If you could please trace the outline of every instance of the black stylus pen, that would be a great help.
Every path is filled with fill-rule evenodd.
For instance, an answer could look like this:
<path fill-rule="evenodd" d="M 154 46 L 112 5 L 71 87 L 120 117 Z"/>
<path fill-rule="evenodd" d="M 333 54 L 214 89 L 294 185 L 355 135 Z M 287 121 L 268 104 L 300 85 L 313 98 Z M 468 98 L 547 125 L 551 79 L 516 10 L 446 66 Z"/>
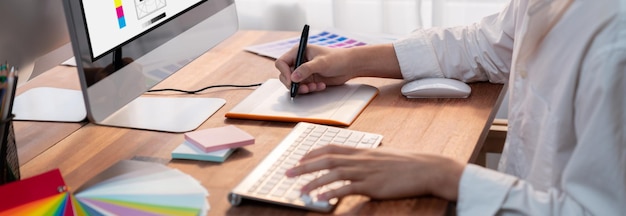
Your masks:
<path fill-rule="evenodd" d="M 309 27 L 309 25 L 305 24 L 301 34 L 296 60 L 294 70 L 299 67 L 303 62 L 304 64 L 304 57 L 308 39 Z M 290 95 L 292 100 L 293 100 L 297 94 L 299 86 L 299 83 L 295 82 L 291 82 Z"/>

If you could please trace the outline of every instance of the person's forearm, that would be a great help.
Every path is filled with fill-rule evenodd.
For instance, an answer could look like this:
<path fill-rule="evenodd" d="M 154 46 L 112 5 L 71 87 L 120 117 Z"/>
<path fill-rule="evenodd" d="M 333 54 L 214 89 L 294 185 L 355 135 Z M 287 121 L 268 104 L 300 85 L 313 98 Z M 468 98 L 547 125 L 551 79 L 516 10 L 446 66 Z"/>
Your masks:
<path fill-rule="evenodd" d="M 440 161 L 438 171 L 439 171 L 435 176 L 434 174 L 431 183 L 433 191 L 432 190 L 433 195 L 452 201 L 456 201 L 458 198 L 458 192 L 460 180 L 464 169 L 465 165 L 454 160 L 454 159 L 442 157 Z"/>
<path fill-rule="evenodd" d="M 349 54 L 351 63 L 350 67 L 355 75 L 358 77 L 372 77 L 395 78 L 402 78 L 402 76 L 396 54 L 392 44 L 383 44 L 379 45 L 374 45 L 350 48 Z"/>

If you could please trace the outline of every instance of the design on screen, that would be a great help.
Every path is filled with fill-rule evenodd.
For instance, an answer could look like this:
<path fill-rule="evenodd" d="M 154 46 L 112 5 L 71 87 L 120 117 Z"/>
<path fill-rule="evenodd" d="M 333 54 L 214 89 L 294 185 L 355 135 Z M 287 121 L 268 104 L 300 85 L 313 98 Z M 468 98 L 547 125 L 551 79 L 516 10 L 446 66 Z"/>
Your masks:
<path fill-rule="evenodd" d="M 160 9 L 165 7 L 166 5 L 166 0 L 135 0 L 135 2 L 137 14 L 138 19 L 141 19 L 146 16 L 151 14 Z"/>
<path fill-rule="evenodd" d="M 114 0 L 117 16 L 119 27 L 121 29 L 125 27 L 126 25 L 126 23 L 123 10 L 122 1 L 123 0 Z"/>

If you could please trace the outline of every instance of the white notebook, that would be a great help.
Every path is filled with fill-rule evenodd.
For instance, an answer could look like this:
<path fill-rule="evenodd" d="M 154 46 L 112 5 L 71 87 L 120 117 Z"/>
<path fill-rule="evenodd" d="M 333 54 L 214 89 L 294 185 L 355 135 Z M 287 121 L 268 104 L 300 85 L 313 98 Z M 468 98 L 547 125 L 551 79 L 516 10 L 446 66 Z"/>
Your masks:
<path fill-rule="evenodd" d="M 378 89 L 372 86 L 361 84 L 346 84 L 339 86 L 328 87 L 326 90 L 309 94 L 299 95 L 291 101 L 288 89 L 277 79 L 269 79 L 232 109 L 224 115 L 228 118 L 235 118 L 261 120 L 295 122 L 307 122 L 330 125 L 349 126 L 375 97 L 378 93 Z"/>

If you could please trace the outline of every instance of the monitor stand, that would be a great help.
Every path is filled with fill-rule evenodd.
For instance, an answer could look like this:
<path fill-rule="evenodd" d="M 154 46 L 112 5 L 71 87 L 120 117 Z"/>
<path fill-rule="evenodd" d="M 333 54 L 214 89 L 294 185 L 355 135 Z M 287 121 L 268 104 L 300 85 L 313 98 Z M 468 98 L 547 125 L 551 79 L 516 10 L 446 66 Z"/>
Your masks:
<path fill-rule="evenodd" d="M 86 119 L 86 111 L 83 96 L 80 90 L 76 90 L 48 87 L 38 87 L 29 90 L 15 97 L 12 112 L 14 115 L 14 120 L 46 121 L 61 122 L 80 122 Z"/>
<path fill-rule="evenodd" d="M 14 98 L 12 109 L 14 115 L 13 120 L 37 121 L 66 122 L 80 122 L 86 120 L 86 112 L 83 95 L 80 90 L 74 90 L 61 88 L 47 87 L 35 87 L 24 92 Z M 69 61 L 75 61 L 72 55 L 71 44 L 68 43 L 48 53 L 38 57 L 33 61 L 23 65 L 19 72 L 18 87 L 33 79 L 54 67 L 64 60 Z"/>
<path fill-rule="evenodd" d="M 143 96 L 136 99 L 104 120 L 96 123 L 102 125 L 169 132 L 187 132 L 197 128 L 225 104 L 225 100 L 220 98 L 168 98 Z M 14 120 L 62 122 L 80 122 L 85 120 L 87 116 L 82 91 L 49 87 L 38 87 L 26 91 L 15 98 L 13 108 Z"/>
<path fill-rule="evenodd" d="M 95 123 L 103 125 L 130 128 L 181 133 L 194 130 L 198 127 L 224 105 L 226 101 L 220 98 L 175 97 L 160 97 L 142 96 L 137 98 L 119 110 L 103 120 Z"/>
<path fill-rule="evenodd" d="M 141 96 L 136 98 L 112 114 L 100 121 L 94 120 L 95 123 L 102 125 L 131 128 L 170 132 L 187 132 L 195 129 L 211 116 L 225 104 L 225 100 L 218 98 L 177 97 L 179 98 Z M 113 51 L 113 58 L 112 65 L 117 72 L 125 66 L 121 48 L 118 48 Z"/>

